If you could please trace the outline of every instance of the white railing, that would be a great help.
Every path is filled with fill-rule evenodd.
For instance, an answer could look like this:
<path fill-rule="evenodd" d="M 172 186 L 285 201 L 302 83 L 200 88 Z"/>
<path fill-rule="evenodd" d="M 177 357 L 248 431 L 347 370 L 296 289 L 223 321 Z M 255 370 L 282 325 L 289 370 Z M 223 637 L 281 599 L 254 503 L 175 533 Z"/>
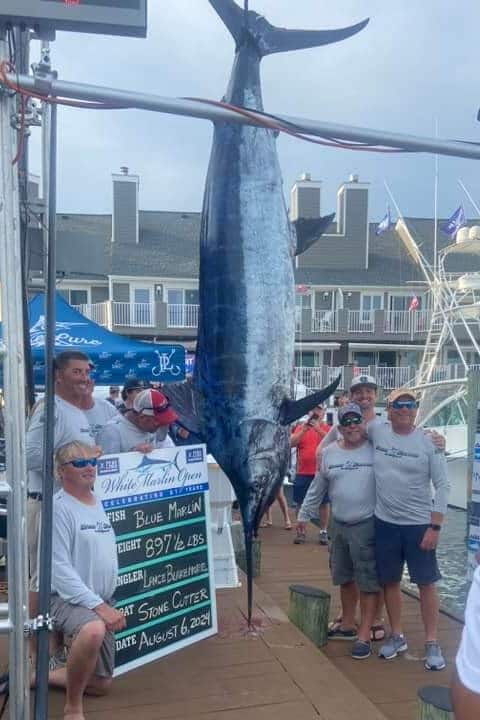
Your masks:
<path fill-rule="evenodd" d="M 140 303 L 118 302 L 112 302 L 112 317 L 114 326 L 143 327 L 153 327 L 155 323 L 155 315 L 153 303 Z"/>
<path fill-rule="evenodd" d="M 336 332 L 338 328 L 337 316 L 337 312 L 332 310 L 315 310 L 312 314 L 312 333 L 327 333 Z"/>
<path fill-rule="evenodd" d="M 341 375 L 341 380 L 339 385 L 339 389 L 343 389 L 344 385 L 344 367 L 317 366 L 315 367 L 297 366 L 295 369 L 296 377 L 297 381 L 305 385 L 308 390 L 317 390 L 327 386 L 337 378 L 340 373 Z"/>
<path fill-rule="evenodd" d="M 420 310 L 418 311 L 413 311 L 412 315 L 413 315 L 412 321 L 413 329 L 413 333 L 426 333 L 429 331 L 432 315 L 431 310 Z"/>
<path fill-rule="evenodd" d="M 101 326 L 109 329 L 109 319 L 110 315 L 109 310 L 109 300 L 101 303 L 74 305 L 72 307 L 89 319 Z"/>
<path fill-rule="evenodd" d="M 412 329 L 412 322 L 415 311 L 406 311 L 390 310 L 384 313 L 384 333 L 401 334 L 409 334 Z"/>
<path fill-rule="evenodd" d="M 167 327 L 172 328 L 197 328 L 198 324 L 198 304 L 169 304 L 167 307 Z"/>
<path fill-rule="evenodd" d="M 375 328 L 375 310 L 355 310 L 353 311 L 348 311 L 348 331 L 354 333 L 373 333 Z"/>
<path fill-rule="evenodd" d="M 374 368 L 374 375 L 377 381 L 378 385 L 386 389 L 392 389 L 406 386 L 414 377 L 414 369 L 406 365 L 406 367 L 378 367 Z"/>

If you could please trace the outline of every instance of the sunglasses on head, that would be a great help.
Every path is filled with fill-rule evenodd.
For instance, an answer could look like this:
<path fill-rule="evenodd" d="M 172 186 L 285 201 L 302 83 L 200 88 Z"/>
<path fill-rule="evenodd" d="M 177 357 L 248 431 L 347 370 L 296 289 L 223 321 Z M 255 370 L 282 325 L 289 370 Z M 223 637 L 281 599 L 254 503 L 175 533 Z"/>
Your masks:
<path fill-rule="evenodd" d="M 348 417 L 343 419 L 338 423 L 342 426 L 347 427 L 353 425 L 358 425 L 362 423 L 362 418 L 357 416 L 353 416 L 355 417 Z"/>
<path fill-rule="evenodd" d="M 391 402 L 390 406 L 395 409 L 397 410 L 405 408 L 406 409 L 413 409 L 417 408 L 417 404 L 418 405 L 416 401 L 412 399 L 413 400 L 396 400 Z"/>
<path fill-rule="evenodd" d="M 74 459 L 62 464 L 67 465 L 69 464 L 78 469 L 83 469 L 89 465 L 93 467 L 97 467 L 97 458 L 96 457 L 92 458 L 80 458 Z"/>

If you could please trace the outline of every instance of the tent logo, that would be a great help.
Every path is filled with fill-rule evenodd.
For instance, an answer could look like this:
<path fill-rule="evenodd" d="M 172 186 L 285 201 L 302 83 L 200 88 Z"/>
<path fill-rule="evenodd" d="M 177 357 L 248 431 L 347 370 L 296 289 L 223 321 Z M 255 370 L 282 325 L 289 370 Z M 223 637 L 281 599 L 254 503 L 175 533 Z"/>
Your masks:
<path fill-rule="evenodd" d="M 87 326 L 87 323 L 77 322 L 56 322 L 56 328 L 55 345 L 59 347 L 84 346 L 96 346 L 101 345 L 101 341 L 94 339 L 89 339 L 82 337 L 76 337 L 69 334 L 71 327 L 84 325 Z M 45 347 L 45 319 L 44 315 L 40 315 L 36 323 L 31 327 L 30 331 L 31 347 Z"/>

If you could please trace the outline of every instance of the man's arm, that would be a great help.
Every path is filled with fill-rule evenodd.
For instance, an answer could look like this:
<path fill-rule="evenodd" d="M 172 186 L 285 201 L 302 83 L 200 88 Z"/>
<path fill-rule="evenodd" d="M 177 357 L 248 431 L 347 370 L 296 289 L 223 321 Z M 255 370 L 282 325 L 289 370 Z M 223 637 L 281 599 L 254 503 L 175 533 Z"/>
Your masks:
<path fill-rule="evenodd" d="M 318 516 L 319 507 L 324 497 L 325 493 L 328 488 L 328 479 L 325 472 L 325 461 L 322 457 L 321 465 L 314 477 L 309 487 L 298 514 L 297 521 L 299 525 L 303 525 L 313 517 Z"/>
<path fill-rule="evenodd" d="M 121 438 L 119 430 L 115 423 L 108 423 L 103 427 L 98 436 L 98 444 L 100 447 L 103 455 L 109 454 L 122 453 Z"/>
<path fill-rule="evenodd" d="M 94 609 L 98 606 L 103 604 L 103 599 L 87 587 L 72 564 L 72 557 L 71 548 L 75 530 L 73 522 L 61 508 L 54 507 L 52 538 L 52 589 L 64 600 L 72 604 Z"/>
<path fill-rule="evenodd" d="M 308 429 L 307 422 L 297 426 L 293 431 L 290 436 L 290 448 L 296 448 L 305 434 Z"/>
<path fill-rule="evenodd" d="M 455 716 L 456 720 L 473 720 L 473 718 L 480 718 L 480 591 L 480 568 L 476 569 L 467 600 L 465 615 L 465 625 L 463 631 L 461 643 L 456 658 L 456 669 L 451 690 Z"/>
<path fill-rule="evenodd" d="M 43 448 L 44 426 L 45 405 L 42 400 L 37 405 L 27 425 L 26 438 L 26 456 L 27 470 L 41 471 L 43 467 Z"/>
<path fill-rule="evenodd" d="M 435 497 L 433 507 L 431 514 L 431 524 L 437 526 L 442 526 L 447 507 L 450 485 L 448 478 L 446 459 L 443 451 L 436 448 L 429 439 L 425 439 L 429 444 L 430 464 L 430 476 L 435 489 Z M 439 531 L 428 527 L 420 545 L 421 549 L 426 550 L 432 550 L 436 548 L 439 540 Z"/>

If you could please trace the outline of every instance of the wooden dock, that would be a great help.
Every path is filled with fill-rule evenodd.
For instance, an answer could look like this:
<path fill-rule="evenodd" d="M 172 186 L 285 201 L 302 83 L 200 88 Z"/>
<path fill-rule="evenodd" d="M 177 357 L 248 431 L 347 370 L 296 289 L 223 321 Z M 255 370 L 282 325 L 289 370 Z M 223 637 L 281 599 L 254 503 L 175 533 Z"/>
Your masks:
<path fill-rule="evenodd" d="M 115 680 L 111 693 L 103 698 L 91 698 L 86 701 L 87 720 L 158 720 L 187 720 L 195 718 L 202 720 L 368 720 L 417 720 L 416 689 L 425 684 L 448 684 L 455 650 L 459 642 L 461 624 L 442 615 L 440 639 L 449 662 L 447 669 L 439 673 L 426 672 L 420 660 L 422 653 L 422 632 L 418 601 L 407 597 L 404 610 L 405 628 L 411 649 L 406 657 L 387 662 L 375 656 L 363 661 L 354 661 L 349 656 L 350 642 L 330 642 L 321 652 L 289 622 L 286 614 L 289 583 L 311 584 L 331 592 L 327 549 L 316 544 L 316 529 L 310 525 L 306 546 L 292 545 L 293 533 L 285 531 L 279 526 L 262 530 L 262 574 L 256 579 L 255 600 L 255 616 L 264 629 L 256 636 L 245 636 L 246 595 L 244 588 L 218 592 L 219 634 Z M 64 699 L 63 692 L 51 691 L 49 703 L 49 718 L 61 718 Z M 336 595 L 332 592 L 332 614 L 336 608 Z M 2 638 L 2 655 L 6 666 L 5 642 Z"/>

